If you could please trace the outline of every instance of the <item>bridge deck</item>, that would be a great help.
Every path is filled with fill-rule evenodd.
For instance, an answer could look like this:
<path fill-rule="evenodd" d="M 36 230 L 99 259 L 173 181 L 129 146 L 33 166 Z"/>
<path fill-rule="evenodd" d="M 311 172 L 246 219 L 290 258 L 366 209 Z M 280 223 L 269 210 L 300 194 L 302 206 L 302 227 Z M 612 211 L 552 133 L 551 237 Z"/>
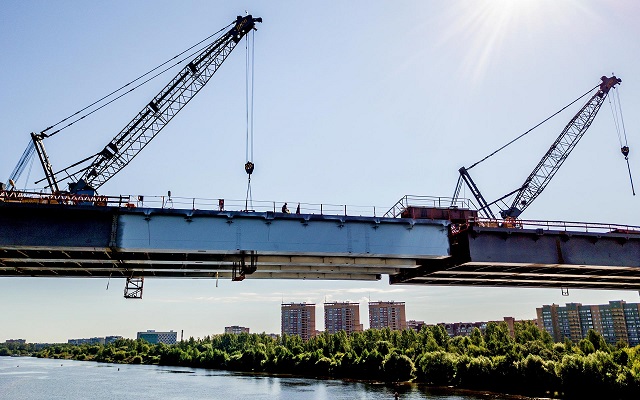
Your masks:
<path fill-rule="evenodd" d="M 289 214 L 273 212 L 216 211 L 133 207 L 105 207 L 76 205 L 34 204 L 0 201 L 0 276 L 33 277 L 111 277 L 222 278 L 279 279 L 377 280 L 388 274 L 391 284 L 583 288 L 640 290 L 640 235 L 636 226 L 620 229 L 602 226 L 595 230 L 553 226 L 542 227 L 508 226 L 496 222 L 472 224 L 459 231 L 447 220 L 369 217 L 313 214 Z"/>
<path fill-rule="evenodd" d="M 419 262 L 420 266 L 410 271 L 402 271 L 391 277 L 391 283 L 440 285 L 471 286 L 546 287 L 605 289 L 627 289 L 640 290 L 640 232 L 630 230 L 618 232 L 614 230 L 593 232 L 535 228 L 472 226 L 451 236 L 451 257 L 441 260 L 424 260 Z"/>
<path fill-rule="evenodd" d="M 416 267 L 416 258 L 440 258 L 449 256 L 447 221 L 417 221 L 386 218 L 264 212 L 252 212 L 52 205 L 11 203 L 0 203 L 0 276 L 110 277 L 227 278 L 245 268 L 255 267 L 255 271 L 245 278 L 377 280 L 384 274 L 392 275 L 404 269 Z"/>

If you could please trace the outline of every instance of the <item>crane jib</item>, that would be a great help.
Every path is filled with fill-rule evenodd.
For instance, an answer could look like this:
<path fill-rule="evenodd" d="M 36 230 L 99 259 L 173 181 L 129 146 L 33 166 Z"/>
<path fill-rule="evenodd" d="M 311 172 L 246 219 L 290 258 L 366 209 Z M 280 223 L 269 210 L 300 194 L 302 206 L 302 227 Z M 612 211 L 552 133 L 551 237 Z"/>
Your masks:
<path fill-rule="evenodd" d="M 95 156 L 91 156 L 62 170 L 66 171 L 90 159 L 94 160 L 73 172 L 67 172 L 67 176 L 59 181 L 69 181 L 69 188 L 72 192 L 77 190 L 94 191 L 125 167 L 204 86 L 218 69 L 243 37 L 255 27 L 256 22 L 262 22 L 262 18 L 255 18 L 248 15 L 244 17 L 238 16 L 225 33 L 194 56 L 188 64 L 136 115 L 134 119 Z M 32 135 L 36 150 L 41 160 L 50 189 L 54 192 L 58 192 L 58 182 L 44 151 L 44 147 L 40 136 Z"/>
<path fill-rule="evenodd" d="M 501 212 L 503 218 L 510 217 L 517 218 L 543 191 L 588 129 L 599 111 L 610 89 L 621 83 L 621 79 L 614 76 L 608 77 L 602 76 L 598 90 L 569 122 L 544 156 L 528 177 L 514 199 L 510 208 Z"/>

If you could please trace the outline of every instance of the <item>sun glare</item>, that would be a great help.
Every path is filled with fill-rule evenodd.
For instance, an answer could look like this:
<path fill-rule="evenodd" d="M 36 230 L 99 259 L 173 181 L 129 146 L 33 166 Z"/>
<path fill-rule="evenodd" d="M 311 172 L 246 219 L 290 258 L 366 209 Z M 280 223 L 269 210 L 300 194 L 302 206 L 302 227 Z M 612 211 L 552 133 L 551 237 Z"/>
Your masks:
<path fill-rule="evenodd" d="M 556 26 L 575 17 L 577 13 L 583 14 L 585 10 L 578 2 L 570 1 L 561 2 L 542 0 L 479 0 L 475 1 L 458 1 L 451 4 L 440 41 L 440 46 L 462 53 L 460 73 L 474 82 L 484 77 L 493 60 L 497 59 L 507 51 L 507 46 L 517 40 L 527 41 L 544 40 L 544 35 L 548 26 Z"/>

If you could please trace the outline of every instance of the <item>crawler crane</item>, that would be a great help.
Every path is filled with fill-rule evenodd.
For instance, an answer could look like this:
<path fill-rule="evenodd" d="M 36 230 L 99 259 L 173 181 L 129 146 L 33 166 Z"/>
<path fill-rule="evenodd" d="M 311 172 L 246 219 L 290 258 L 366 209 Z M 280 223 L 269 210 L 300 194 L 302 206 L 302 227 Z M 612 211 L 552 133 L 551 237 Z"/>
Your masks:
<path fill-rule="evenodd" d="M 94 195 L 96 190 L 129 164 L 132 160 L 206 84 L 245 35 L 256 28 L 254 24 L 262 22 L 262 18 L 256 18 L 248 15 L 243 17 L 238 16 L 227 31 L 193 57 L 179 73 L 99 152 L 89 156 L 55 173 L 44 146 L 44 140 L 58 133 L 61 129 L 51 132 L 53 126 L 37 133 L 31 133 L 31 142 L 9 179 L 9 187 L 14 186 L 14 182 L 27 164 L 26 159 L 36 153 L 42 165 L 45 177 L 39 183 L 46 180 L 46 186 L 54 194 L 67 192 L 60 186 L 64 181 L 68 184 L 68 193 Z"/>
<path fill-rule="evenodd" d="M 467 171 L 531 131 L 533 128 L 514 140 L 468 168 L 463 167 L 459 169 L 460 176 L 453 196 L 454 202 L 458 198 L 463 181 L 467 185 L 478 204 L 478 211 L 487 218 L 496 219 L 491 206 L 515 194 L 514 199 L 509 207 L 500 211 L 500 216 L 505 219 L 513 219 L 519 217 L 524 210 L 541 194 L 590 126 L 611 90 L 621 83 L 620 79 L 615 76 L 608 77 L 602 76 L 600 85 L 596 86 L 597 90 L 575 116 L 569 122 L 534 169 L 519 188 L 503 196 L 492 203 L 488 203 Z M 629 147 L 624 144 L 621 150 L 628 162 Z"/>

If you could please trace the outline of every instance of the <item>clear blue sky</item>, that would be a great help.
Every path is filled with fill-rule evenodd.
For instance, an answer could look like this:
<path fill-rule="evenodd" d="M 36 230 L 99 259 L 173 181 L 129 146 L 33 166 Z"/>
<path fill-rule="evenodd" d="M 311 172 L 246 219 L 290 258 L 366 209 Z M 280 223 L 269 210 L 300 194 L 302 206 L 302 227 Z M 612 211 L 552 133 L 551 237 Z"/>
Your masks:
<path fill-rule="evenodd" d="M 624 81 L 619 90 L 631 153 L 631 166 L 640 187 L 640 24 L 640 3 L 634 0 L 602 1 L 499 0 L 491 1 L 246 1 L 241 3 L 225 1 L 5 1 L 0 21 L 0 172 L 7 178 L 29 139 L 28 132 L 41 130 L 146 71 L 228 24 L 245 10 L 265 19 L 255 36 L 255 124 L 253 197 L 257 200 L 364 205 L 387 209 L 405 194 L 451 196 L 460 166 L 467 166 L 528 129 L 597 84 L 600 76 L 614 73 Z M 596 305 L 615 299 L 640 302 L 639 293 L 573 290 L 564 298 L 559 290 L 389 286 L 385 276 L 381 282 L 269 281 L 220 282 L 187 280 L 146 280 L 143 301 L 123 300 L 123 280 L 101 280 L 79 279 L 0 279 L 0 341 L 20 337 L 32 342 L 116 334 L 131 337 L 143 330 L 185 330 L 185 337 L 221 333 L 226 325 L 243 325 L 255 332 L 280 332 L 280 302 L 360 301 L 362 321 L 367 325 L 366 299 L 406 301 L 408 318 L 430 323 L 535 317 L 535 308 L 543 304 L 573 302 Z M 170 189 L 175 196 L 244 199 L 246 189 L 245 146 L 244 48 L 237 48 L 207 86 L 129 166 L 100 189 L 103 194 L 161 195 Z M 627 173 L 608 103 L 547 189 L 526 212 L 525 218 L 640 224 L 640 196 L 632 197 Z M 55 169 L 63 167 L 101 149 L 169 79 L 167 75 L 45 143 Z M 473 176 L 487 198 L 496 198 L 520 185 L 579 106 L 565 112 L 508 150 L 473 170 Z M 42 174 L 35 163 L 30 180 Z"/>

